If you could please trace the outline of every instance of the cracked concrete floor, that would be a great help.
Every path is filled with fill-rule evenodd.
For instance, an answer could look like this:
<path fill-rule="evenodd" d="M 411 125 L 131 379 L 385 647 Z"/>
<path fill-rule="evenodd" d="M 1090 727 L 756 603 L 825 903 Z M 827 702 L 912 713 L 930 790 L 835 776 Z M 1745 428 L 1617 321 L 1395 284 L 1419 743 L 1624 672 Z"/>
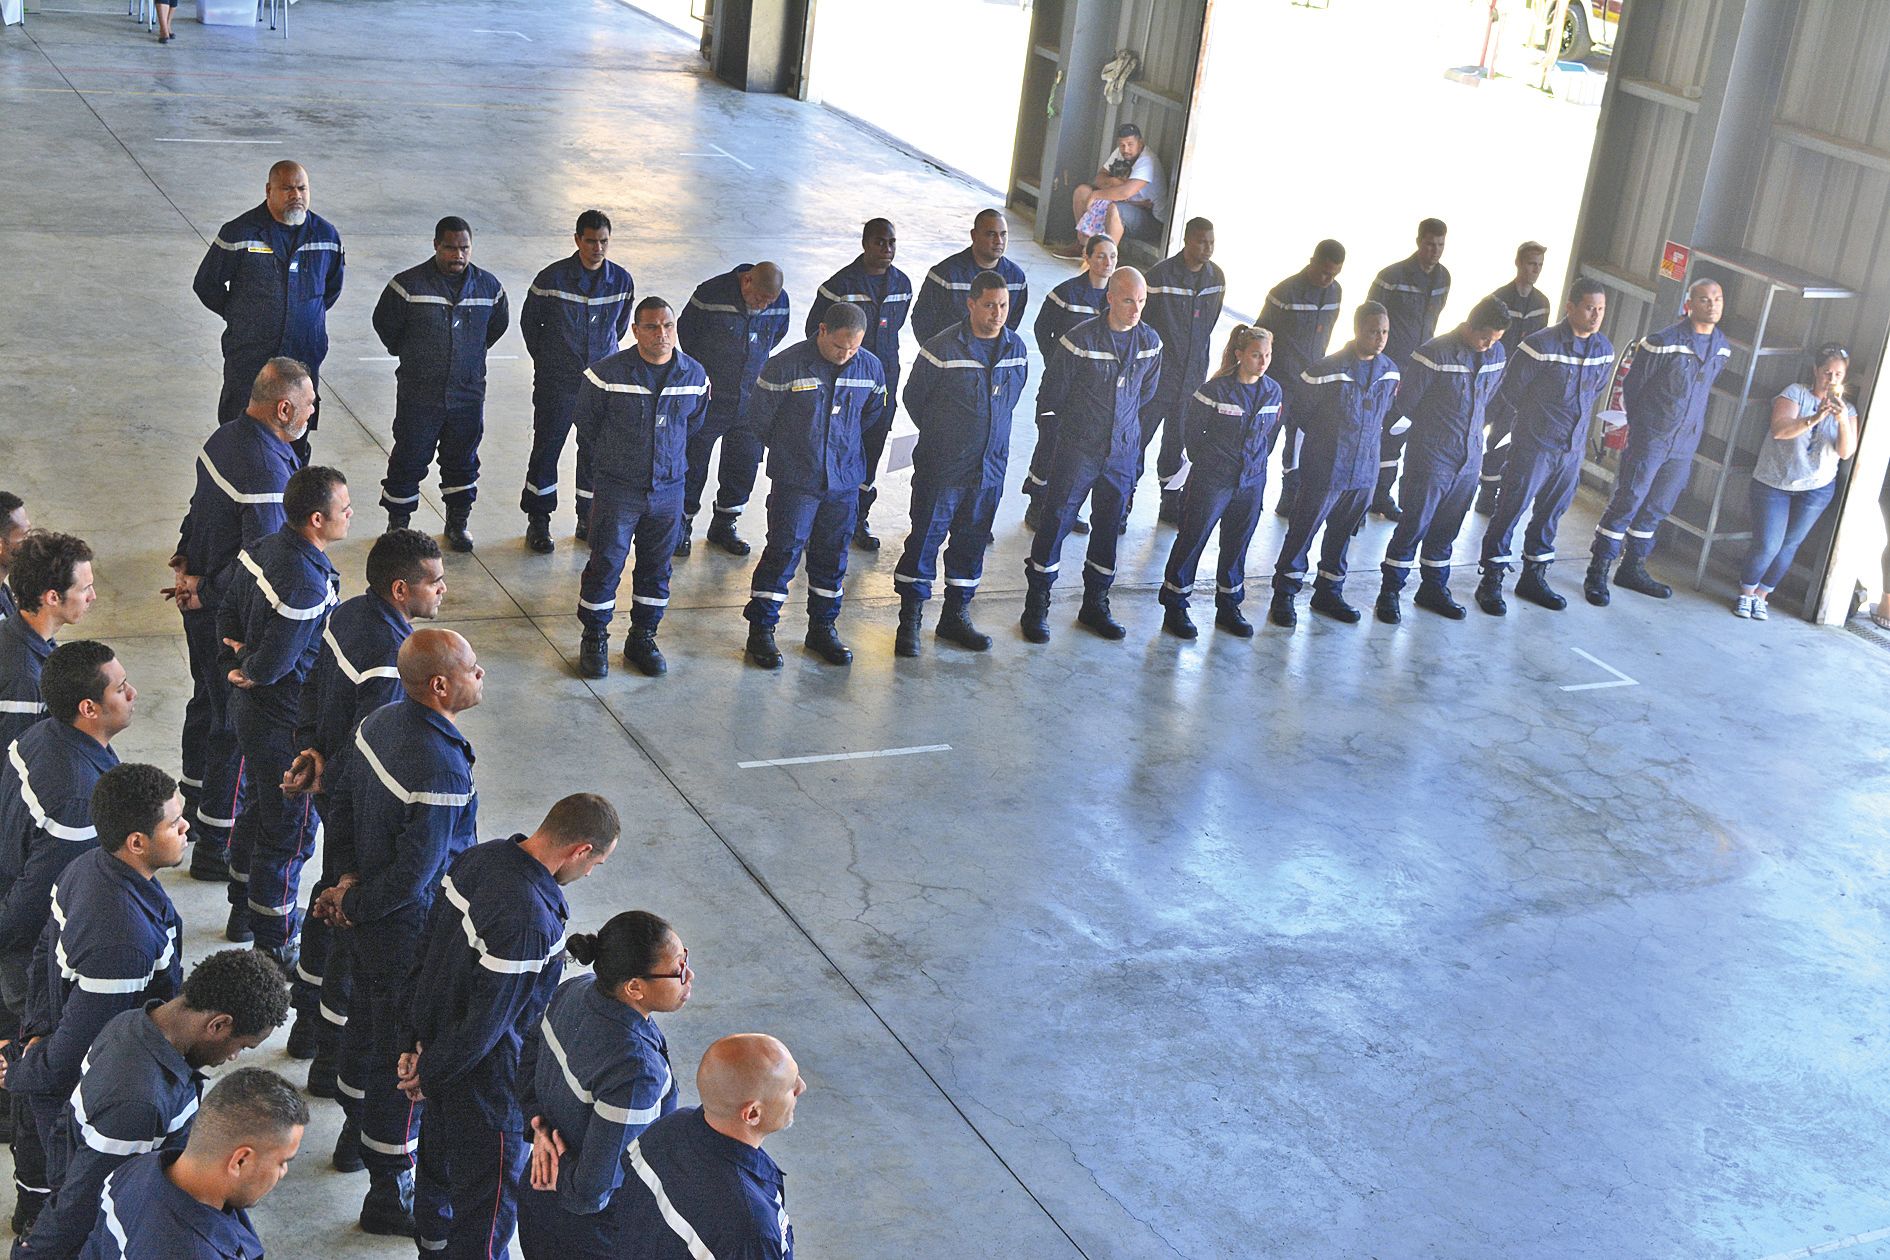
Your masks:
<path fill-rule="evenodd" d="M 486 703 L 470 715 L 488 835 L 529 827 L 556 794 L 600 787 L 632 820 L 625 852 L 573 896 L 580 924 L 638 904 L 676 920 L 701 971 L 696 1000 L 666 1025 L 680 1066 L 721 1032 L 762 1027 L 788 1040 L 812 1084 L 796 1127 L 775 1140 L 804 1252 L 837 1257 L 1756 1257 L 1868 1236 L 1890 1224 L 1884 993 L 1884 655 L 1782 616 L 1761 627 L 1732 620 L 1717 593 L 1445 624 L 1433 618 L 1181 644 L 1160 637 L 1152 592 L 1169 539 L 1147 494 L 1122 548 L 1124 644 L 1078 636 L 1060 602 L 1051 646 L 1030 650 L 1015 635 L 1025 536 L 1008 501 L 977 607 L 999 642 L 985 659 L 937 649 L 893 668 L 891 551 L 854 555 L 846 621 L 860 660 L 841 673 L 791 652 L 783 673 L 764 677 L 739 663 L 747 563 L 700 551 L 679 567 L 665 639 L 673 674 L 584 685 L 570 674 L 579 550 L 528 556 L 513 505 L 528 439 L 528 364 L 494 359 L 477 554 L 450 559 L 449 613 L 492 670 Z M 379 285 L 426 254 L 431 221 L 454 211 L 474 221 L 477 258 L 519 295 L 587 203 L 616 216 L 615 257 L 672 300 L 737 260 L 775 256 L 797 300 L 848 257 L 861 219 L 891 212 L 911 274 L 953 249 L 985 196 L 816 108 L 728 92 L 701 75 L 685 40 L 607 0 L 295 6 L 293 40 L 181 22 L 178 41 L 159 49 L 101 0 L 93 13 L 46 13 L 0 39 L 9 142 L 0 148 L 0 482 L 24 493 L 41 523 L 85 533 L 99 547 L 102 600 L 84 629 L 117 645 L 144 697 L 124 752 L 172 766 L 184 687 L 182 644 L 157 588 L 217 388 L 216 325 L 187 291 L 207 237 L 258 197 L 268 160 L 298 155 L 350 251 L 315 448 L 371 499 L 388 440 L 393 380 L 367 322 Z M 360 1183 L 323 1166 L 337 1117 L 322 1103 L 306 1157 L 257 1215 L 272 1256 L 399 1255 L 351 1225 Z M 193 958 L 214 946 L 221 894 L 177 881 Z M 948 752 L 743 769 L 742 762 L 934 745 Z M 902 538 L 907 475 L 893 475 L 876 520 L 892 544 Z M 338 558 L 353 590 L 378 513 L 369 507 Z M 1018 231 L 1017 249 L 1040 295 L 1064 273 Z M 1355 546 L 1363 595 L 1387 527 L 1373 523 Z M 1563 549 L 1579 553 L 1595 506 L 1578 504 Z M 1260 576 L 1278 543 L 1271 515 L 1251 553 Z M 1565 692 L 1609 677 L 1580 648 L 1637 685 Z M 278 1039 L 253 1059 L 288 1067 Z"/>

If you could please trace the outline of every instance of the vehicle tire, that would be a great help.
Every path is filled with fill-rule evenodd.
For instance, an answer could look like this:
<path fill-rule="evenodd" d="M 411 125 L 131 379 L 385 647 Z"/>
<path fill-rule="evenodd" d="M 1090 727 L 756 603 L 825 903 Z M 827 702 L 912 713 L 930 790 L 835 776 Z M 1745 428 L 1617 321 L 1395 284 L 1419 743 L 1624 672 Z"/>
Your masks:
<path fill-rule="evenodd" d="M 1594 48 L 1589 30 L 1584 0 L 1570 0 L 1565 17 L 1558 49 L 1558 59 L 1566 61 L 1581 61 L 1587 58 Z"/>

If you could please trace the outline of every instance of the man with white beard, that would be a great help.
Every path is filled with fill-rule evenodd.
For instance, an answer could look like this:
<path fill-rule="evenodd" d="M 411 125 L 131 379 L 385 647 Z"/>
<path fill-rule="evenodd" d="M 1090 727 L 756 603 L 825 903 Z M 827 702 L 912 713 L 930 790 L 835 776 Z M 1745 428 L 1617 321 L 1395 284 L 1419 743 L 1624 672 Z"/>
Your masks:
<path fill-rule="evenodd" d="M 252 385 L 264 364 L 273 357 L 289 357 L 306 365 L 319 396 L 319 370 L 329 345 L 324 319 L 341 294 L 345 259 L 338 231 L 310 209 L 309 177 L 302 165 L 286 159 L 270 167 L 264 202 L 225 224 L 210 245 L 192 284 L 201 303 L 226 321 L 223 337 L 224 379 L 217 410 L 219 423 L 227 423 L 245 413 Z M 302 463 L 308 462 L 307 438 L 296 444 Z M 318 426 L 319 398 L 311 428 Z"/>

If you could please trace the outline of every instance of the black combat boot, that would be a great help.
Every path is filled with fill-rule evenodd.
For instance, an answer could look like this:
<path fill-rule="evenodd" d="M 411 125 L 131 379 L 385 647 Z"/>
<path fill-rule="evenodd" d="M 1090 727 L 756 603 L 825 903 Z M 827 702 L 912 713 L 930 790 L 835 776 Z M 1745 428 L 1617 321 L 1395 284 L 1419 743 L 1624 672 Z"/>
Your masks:
<path fill-rule="evenodd" d="M 839 636 L 834 622 L 830 620 L 810 622 L 803 645 L 830 664 L 837 666 L 848 666 L 852 660 L 852 653 Z"/>
<path fill-rule="evenodd" d="M 659 677 L 665 675 L 667 668 L 666 660 L 655 642 L 656 631 L 633 628 L 626 639 L 623 651 L 625 662 L 648 677 Z"/>
<path fill-rule="evenodd" d="M 1563 610 L 1567 604 L 1566 598 L 1553 590 L 1548 584 L 1546 575 L 1550 563 L 1542 561 L 1526 561 L 1515 592 L 1521 598 L 1553 611 Z"/>
<path fill-rule="evenodd" d="M 1646 569 L 1644 559 L 1629 554 L 1621 563 L 1614 575 L 1615 583 L 1623 588 L 1657 599 L 1669 599 L 1673 593 L 1672 587 L 1655 579 Z"/>
<path fill-rule="evenodd" d="M 555 545 L 552 539 L 549 514 L 529 514 L 528 525 L 525 537 L 528 547 L 533 553 L 548 554 L 554 551 Z"/>
<path fill-rule="evenodd" d="M 773 628 L 751 623 L 744 652 L 753 664 L 768 671 L 782 668 L 783 658 L 777 647 Z"/>
<path fill-rule="evenodd" d="M 601 631 L 586 631 L 581 640 L 578 669 L 581 676 L 590 679 L 602 679 L 609 675 L 609 657 L 607 632 Z"/>
<path fill-rule="evenodd" d="M 750 544 L 740 537 L 736 529 L 736 514 L 714 511 L 706 540 L 731 555 L 740 557 L 748 555 L 751 550 Z"/>
<path fill-rule="evenodd" d="M 1051 596 L 1048 588 L 1032 588 L 1027 590 L 1023 609 L 1020 619 L 1020 628 L 1026 640 L 1036 644 L 1048 643 L 1051 638 L 1047 620 L 1050 607 Z"/>
<path fill-rule="evenodd" d="M 895 656 L 915 659 L 922 653 L 921 635 L 923 601 L 914 593 L 906 592 L 901 595 L 901 605 L 895 643 Z"/>
<path fill-rule="evenodd" d="M 941 617 L 935 629 L 935 636 L 974 652 L 988 651 L 992 644 L 991 636 L 980 631 L 970 619 L 968 611 L 970 597 L 957 588 L 948 588 Z"/>
<path fill-rule="evenodd" d="M 1609 582 L 1609 561 L 1598 556 L 1591 559 L 1584 578 L 1583 591 L 1587 602 L 1596 607 L 1607 607 L 1611 601 L 1611 594 Z"/>
<path fill-rule="evenodd" d="M 1480 609 L 1490 616 L 1506 616 L 1507 606 L 1504 597 L 1503 584 L 1507 566 L 1502 564 L 1488 563 L 1483 566 L 1481 579 L 1474 593 L 1475 600 Z"/>
<path fill-rule="evenodd" d="M 1105 640 L 1118 641 L 1126 637 L 1126 629 L 1112 617 L 1109 594 L 1106 590 L 1094 594 L 1086 593 L 1077 618 L 1077 622 Z"/>

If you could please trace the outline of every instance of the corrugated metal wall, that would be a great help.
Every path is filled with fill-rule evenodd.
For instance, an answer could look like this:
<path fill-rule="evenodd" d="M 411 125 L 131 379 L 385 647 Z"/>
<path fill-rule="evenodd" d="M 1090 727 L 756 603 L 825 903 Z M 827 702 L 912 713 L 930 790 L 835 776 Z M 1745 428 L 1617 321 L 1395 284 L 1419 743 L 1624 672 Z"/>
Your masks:
<path fill-rule="evenodd" d="M 1813 317 L 1817 340 L 1842 339 L 1854 349 L 1852 385 L 1864 404 L 1881 364 L 1890 309 L 1890 4 L 1869 0 L 1630 0 L 1616 50 L 1574 252 L 1574 269 L 1609 286 L 1608 332 L 1619 346 L 1677 317 L 1682 286 L 1657 274 L 1663 246 L 1669 240 L 1699 248 L 1743 250 L 1854 289 L 1857 299 L 1815 303 L 1779 298 L 1766 344 L 1803 345 Z M 1734 528 L 1742 528 L 1752 459 L 1764 437 L 1764 402 L 1745 407 L 1716 398 L 1682 515 L 1702 519 L 1725 451 L 1734 453 L 1723 504 Z M 1728 288 L 1728 332 L 1748 342 L 1764 286 L 1752 277 L 1720 273 Z M 1890 439 L 1867 428 L 1865 444 L 1849 473 L 1872 514 Z M 1803 551 L 1788 588 L 1816 590 L 1824 572 L 1834 512 Z M 1808 355 L 1782 354 L 1761 360 L 1753 396 L 1763 398 L 1808 369 Z M 1691 552 L 1696 543 L 1675 527 L 1664 532 L 1662 547 Z M 1743 555 L 1743 540 L 1718 543 L 1714 566 Z M 1590 464 L 1591 480 L 1611 484 L 1614 465 Z M 1749 345 L 1740 345 L 1733 369 L 1743 376 Z"/>

